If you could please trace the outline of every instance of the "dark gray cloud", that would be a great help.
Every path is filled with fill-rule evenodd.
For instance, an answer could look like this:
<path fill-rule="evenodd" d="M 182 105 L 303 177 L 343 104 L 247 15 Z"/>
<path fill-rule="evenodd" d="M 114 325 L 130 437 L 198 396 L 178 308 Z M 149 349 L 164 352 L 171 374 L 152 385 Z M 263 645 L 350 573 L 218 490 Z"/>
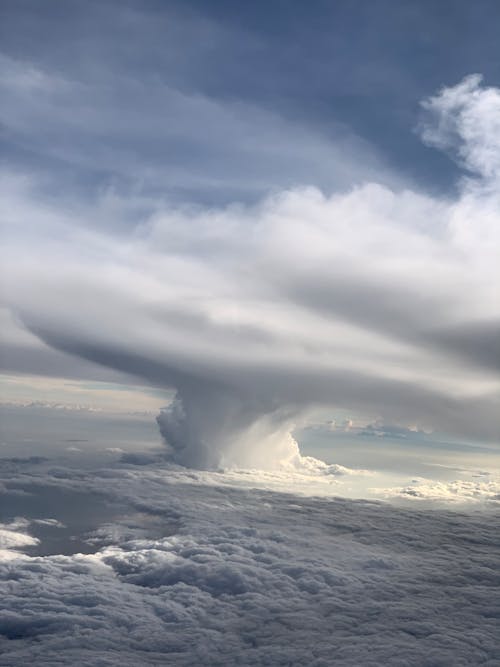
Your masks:
<path fill-rule="evenodd" d="M 497 320 L 468 323 L 450 328 L 445 328 L 430 332 L 426 332 L 426 338 L 433 344 L 438 346 L 441 350 L 456 354 L 479 365 L 485 369 L 489 369 L 496 373 L 499 369 L 500 363 L 500 324 Z"/>
<path fill-rule="evenodd" d="M 85 363 L 82 358 L 78 359 L 72 356 L 62 354 L 53 348 L 41 346 L 4 345 L 0 353 L 0 365 L 2 372 L 24 373 L 30 375 L 38 374 L 40 375 L 110 382 L 134 382 L 134 377 L 115 372 L 104 366 Z"/>
<path fill-rule="evenodd" d="M 498 373 L 500 361 L 500 323 L 496 320 L 473 322 L 457 322 L 450 326 L 434 329 L 429 327 L 429 322 L 434 322 L 454 306 L 447 295 L 439 295 L 439 288 L 434 295 L 424 292 L 421 285 L 412 286 L 397 284 L 388 279 L 383 283 L 378 283 L 368 276 L 340 274 L 333 272 L 323 284 L 318 284 L 318 276 L 292 276 L 284 288 L 293 300 L 298 300 L 306 307 L 317 310 L 329 317 L 355 324 L 407 343 L 434 348 L 444 355 L 455 355 L 467 363 L 476 364 L 484 372 Z"/>

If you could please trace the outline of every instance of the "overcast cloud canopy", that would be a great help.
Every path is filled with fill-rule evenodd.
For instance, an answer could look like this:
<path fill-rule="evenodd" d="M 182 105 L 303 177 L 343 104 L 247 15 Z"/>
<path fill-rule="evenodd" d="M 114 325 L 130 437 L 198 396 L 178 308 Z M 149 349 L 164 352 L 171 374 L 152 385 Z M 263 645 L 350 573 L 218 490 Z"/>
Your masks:
<path fill-rule="evenodd" d="M 51 492 L 69 490 L 95 502 L 96 493 L 120 504 L 123 515 L 85 536 L 97 553 L 65 555 L 29 556 L 22 551 L 33 551 L 35 522 L 27 520 L 0 524 L 0 665 L 10 667 L 31 661 L 43 665 L 174 665 L 213 664 L 303 667 L 379 665 L 482 665 L 493 667 L 498 663 L 499 608 L 498 603 L 498 514 L 434 512 L 412 511 L 372 502 L 290 495 L 256 488 L 233 488 L 213 479 L 214 473 L 170 470 L 164 466 L 123 465 L 98 471 L 73 470 L 19 459 L 15 462 L 0 460 L 0 480 L 7 494 Z"/>

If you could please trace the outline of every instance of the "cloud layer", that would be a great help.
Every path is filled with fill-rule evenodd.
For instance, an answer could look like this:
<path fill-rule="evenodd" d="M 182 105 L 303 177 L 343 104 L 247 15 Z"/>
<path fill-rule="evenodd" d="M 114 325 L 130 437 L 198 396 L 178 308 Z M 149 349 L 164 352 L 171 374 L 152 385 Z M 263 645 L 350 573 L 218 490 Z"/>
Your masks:
<path fill-rule="evenodd" d="M 138 377 L 156 386 L 176 388 L 178 398 L 158 419 L 175 461 L 199 467 L 222 465 L 271 466 L 297 458 L 297 447 L 288 433 L 313 407 L 333 406 L 372 415 L 391 423 L 436 429 L 461 437 L 493 441 L 498 435 L 498 333 L 499 327 L 497 250 L 500 213 L 497 120 L 500 109 L 500 91 L 481 87 L 479 77 L 472 77 L 424 103 L 433 120 L 423 127 L 424 140 L 440 147 L 452 146 L 471 175 L 463 180 L 455 200 L 445 200 L 370 182 L 328 197 L 312 186 L 278 193 L 253 206 L 234 205 L 221 209 L 173 208 L 158 200 L 155 211 L 125 237 L 88 228 L 87 216 L 125 215 L 134 202 L 117 196 L 111 210 L 106 197 L 85 210 L 38 203 L 32 182 L 9 178 L 4 189 L 10 202 L 6 231 L 6 300 L 20 323 L 52 348 Z"/>
<path fill-rule="evenodd" d="M 87 471 L 10 463 L 3 476 L 8 494 L 22 491 L 36 494 L 46 488 L 80 491 L 99 501 L 104 508 L 112 501 L 144 518 L 137 526 L 126 518 L 105 524 L 88 537 L 95 544 L 96 554 L 63 556 L 5 558 L 0 553 L 0 590 L 3 610 L 0 614 L 0 664 L 11 667 L 33 661 L 38 665 L 180 665 L 206 664 L 351 666 L 368 665 L 495 665 L 498 661 L 498 516 L 494 514 L 407 511 L 376 503 L 294 496 L 253 488 L 218 487 L 214 473 L 174 472 L 165 467 L 124 465 L 100 471 Z M 33 541 L 28 520 L 9 526 L 12 550 Z M 154 522 L 156 535 L 147 535 L 148 518 Z"/>

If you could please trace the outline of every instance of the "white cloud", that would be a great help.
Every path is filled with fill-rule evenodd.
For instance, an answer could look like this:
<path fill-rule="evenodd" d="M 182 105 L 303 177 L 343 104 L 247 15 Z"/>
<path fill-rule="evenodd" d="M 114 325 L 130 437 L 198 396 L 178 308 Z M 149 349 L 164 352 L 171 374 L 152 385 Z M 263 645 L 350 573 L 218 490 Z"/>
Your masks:
<path fill-rule="evenodd" d="M 485 480 L 478 479 L 474 480 L 454 480 L 450 482 L 422 479 L 416 479 L 407 486 L 399 487 L 372 489 L 374 492 L 382 497 L 395 499 L 414 500 L 463 504 L 468 503 L 500 503 L 500 478 L 493 477 Z"/>
<path fill-rule="evenodd" d="M 424 126 L 422 136 L 427 143 L 441 148 L 454 150 L 466 168 L 492 184 L 498 185 L 500 177 L 500 92 L 498 88 L 481 86 L 482 79 L 480 75 L 475 74 L 467 77 L 459 84 L 453 87 L 443 88 L 436 97 L 431 97 L 423 103 L 423 107 L 438 119 L 437 125 L 433 123 Z"/>
<path fill-rule="evenodd" d="M 0 523 L 0 561 L 22 557 L 24 555 L 19 550 L 25 547 L 37 545 L 39 540 L 24 532 L 29 525 L 29 521 L 21 519 L 17 519 L 7 523 Z"/>

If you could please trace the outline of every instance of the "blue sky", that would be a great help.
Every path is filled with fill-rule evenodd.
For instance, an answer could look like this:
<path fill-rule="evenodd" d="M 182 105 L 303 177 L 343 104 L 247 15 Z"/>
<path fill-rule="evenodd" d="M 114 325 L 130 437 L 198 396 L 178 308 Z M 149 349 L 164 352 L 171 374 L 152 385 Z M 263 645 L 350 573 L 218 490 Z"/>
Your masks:
<path fill-rule="evenodd" d="M 110 186 L 139 189 L 143 192 L 160 192 L 183 200 L 215 203 L 256 199 L 272 187 L 286 187 L 308 180 L 331 191 L 354 180 L 352 169 L 339 167 L 338 150 L 342 150 L 342 162 L 351 162 L 356 152 L 378 172 L 380 164 L 423 187 L 445 191 L 453 187 L 458 171 L 445 156 L 423 145 L 414 131 L 420 115 L 419 102 L 442 86 L 457 84 L 465 75 L 480 71 L 489 85 L 498 84 L 499 59 L 497 46 L 498 4 L 494 2 L 316 2 L 312 3 L 136 2 L 7 2 L 2 3 L 2 52 L 15 61 L 2 63 L 7 73 L 19 63 L 30 63 L 50 78 L 75 84 L 71 91 L 32 91 L 33 98 L 19 93 L 3 113 L 17 116 L 17 124 L 4 118 L 2 137 L 4 161 L 42 173 L 58 188 L 83 191 Z M 61 105 L 69 106 L 62 118 Z"/>

